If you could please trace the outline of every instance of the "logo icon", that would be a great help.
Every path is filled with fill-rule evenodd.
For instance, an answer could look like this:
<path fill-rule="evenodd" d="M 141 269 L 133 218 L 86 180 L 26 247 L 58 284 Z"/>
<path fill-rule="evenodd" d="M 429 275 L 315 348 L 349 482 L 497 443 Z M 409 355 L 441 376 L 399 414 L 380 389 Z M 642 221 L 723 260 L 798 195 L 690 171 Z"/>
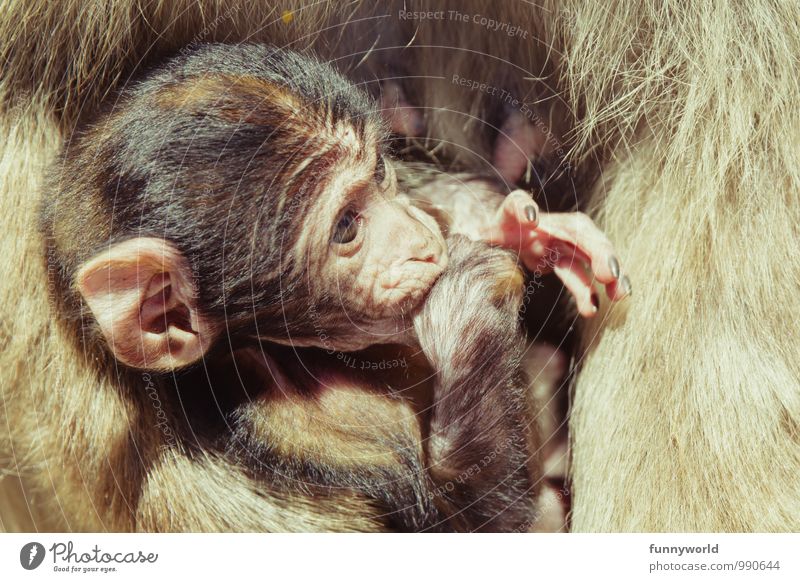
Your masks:
<path fill-rule="evenodd" d="M 40 566 L 45 557 L 45 549 L 43 545 L 37 542 L 30 542 L 23 546 L 20 552 L 20 562 L 23 568 L 27 570 L 33 570 Z"/>

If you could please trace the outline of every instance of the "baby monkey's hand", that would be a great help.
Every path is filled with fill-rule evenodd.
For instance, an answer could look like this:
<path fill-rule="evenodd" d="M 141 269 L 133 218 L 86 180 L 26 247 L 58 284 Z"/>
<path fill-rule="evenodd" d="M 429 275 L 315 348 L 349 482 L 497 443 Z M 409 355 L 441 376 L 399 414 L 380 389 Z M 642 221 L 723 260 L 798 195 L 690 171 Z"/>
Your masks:
<path fill-rule="evenodd" d="M 539 211 L 538 207 L 529 194 L 520 189 L 510 193 L 501 204 L 491 225 L 482 230 L 481 237 L 488 242 L 516 252 L 527 269 L 538 275 L 554 271 L 574 297 L 580 314 L 590 318 L 598 311 L 599 299 L 592 286 L 592 277 L 604 285 L 609 298 L 616 301 L 630 295 L 632 288 L 629 278 L 624 273 L 610 241 L 588 216 L 580 212 L 566 213 L 544 213 Z"/>

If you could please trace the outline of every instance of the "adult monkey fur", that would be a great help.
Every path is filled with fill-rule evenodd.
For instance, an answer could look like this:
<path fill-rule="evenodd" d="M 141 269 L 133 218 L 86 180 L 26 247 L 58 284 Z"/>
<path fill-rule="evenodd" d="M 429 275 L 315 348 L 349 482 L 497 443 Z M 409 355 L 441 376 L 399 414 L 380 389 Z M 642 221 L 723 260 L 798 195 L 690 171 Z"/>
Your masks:
<path fill-rule="evenodd" d="M 638 286 L 628 310 L 617 308 L 582 331 L 586 350 L 571 412 L 574 531 L 658 530 L 782 531 L 800 529 L 800 450 L 798 428 L 800 417 L 800 341 L 787 314 L 798 312 L 800 264 L 792 243 L 798 239 L 798 81 L 794 72 L 800 43 L 798 8 L 791 4 L 722 2 L 710 7 L 668 1 L 660 4 L 549 2 L 537 4 L 473 2 L 434 5 L 522 26 L 530 33 L 526 42 L 465 24 L 402 22 L 396 29 L 401 46 L 416 31 L 415 44 L 469 47 L 470 52 L 423 48 L 424 60 L 405 50 L 406 69 L 416 76 L 446 63 L 446 73 L 506 85 L 510 92 L 545 97 L 555 91 L 564 101 L 546 100 L 566 121 L 565 157 L 575 168 L 581 200 L 619 247 Z M 58 490 L 60 503 L 89 515 L 113 484 L 93 480 L 108 453 L 101 426 L 82 436 L 94 454 L 86 457 L 36 421 L 41 410 L 79 429 L 81 416 L 113 410 L 113 386 L 101 387 L 51 327 L 33 221 L 42 170 L 83 108 L 90 110 L 141 61 L 199 40 L 267 40 L 278 44 L 325 28 L 327 8 L 295 10 L 290 27 L 275 10 L 240 3 L 114 4 L 110 6 L 51 5 L 42 1 L 9 5 L 0 17 L 2 59 L 4 214 L 12 224 L 4 230 L 3 248 L 22 265 L 3 278 L 3 304 L 17 313 L 4 315 L 2 333 L 3 404 L 12 441 L 3 445 L 11 465 L 46 485 L 29 508 L 16 487 L 2 516 L 7 529 L 51 528 L 91 529 L 95 523 L 47 522 L 47 496 Z M 477 151 L 489 157 L 493 143 L 482 124 L 453 123 L 453 113 L 425 110 L 431 137 L 451 141 L 456 152 Z M 489 98 L 442 82 L 418 89 L 409 81 L 409 97 L 424 107 L 442 103 L 459 113 L 485 113 Z M 55 386 L 69 386 L 76 408 L 64 409 Z M 385 30 L 402 6 L 381 6 Z M 49 466 L 44 460 L 58 455 L 76 462 L 69 468 Z M 286 518 L 300 521 L 325 510 L 312 507 Z M 753 252 L 753 244 L 767 233 L 769 252 Z M 195 484 L 186 481 L 178 498 L 189 503 Z M 226 497 L 210 462 L 207 475 Z M 511 63 L 498 81 L 498 64 Z"/>

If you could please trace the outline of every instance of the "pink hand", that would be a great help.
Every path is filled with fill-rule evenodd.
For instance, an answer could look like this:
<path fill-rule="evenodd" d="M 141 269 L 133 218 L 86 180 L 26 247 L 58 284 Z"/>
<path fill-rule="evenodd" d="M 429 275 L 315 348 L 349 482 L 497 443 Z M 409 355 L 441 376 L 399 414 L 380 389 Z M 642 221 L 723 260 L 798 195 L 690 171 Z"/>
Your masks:
<path fill-rule="evenodd" d="M 580 314 L 591 318 L 597 311 L 599 300 L 592 286 L 592 277 L 605 286 L 607 294 L 614 302 L 631 294 L 631 285 L 627 276 L 623 274 L 612 244 L 601 230 L 584 213 L 541 213 L 530 195 L 520 189 L 508 195 L 499 208 L 494 224 L 485 231 L 484 238 L 488 242 L 518 252 L 521 260 L 529 270 L 544 273 L 553 270 L 575 299 Z"/>

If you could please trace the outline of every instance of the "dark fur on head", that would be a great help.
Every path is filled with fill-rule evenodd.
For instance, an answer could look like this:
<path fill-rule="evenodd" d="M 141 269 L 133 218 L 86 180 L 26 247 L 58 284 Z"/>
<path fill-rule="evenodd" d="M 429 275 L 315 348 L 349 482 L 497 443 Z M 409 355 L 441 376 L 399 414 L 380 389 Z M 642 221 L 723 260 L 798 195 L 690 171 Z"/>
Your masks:
<path fill-rule="evenodd" d="M 382 123 L 370 99 L 327 65 L 311 57 L 263 45 L 205 45 L 174 58 L 122 93 L 101 123 L 84 128 L 65 150 L 58 174 L 51 177 L 43 221 L 51 252 L 64 267 L 62 286 L 68 291 L 76 266 L 108 246 L 134 236 L 163 237 L 194 262 L 191 266 L 198 288 L 200 309 L 227 324 L 227 330 L 284 336 L 286 331 L 263 327 L 287 320 L 282 314 L 290 312 L 293 326 L 300 326 L 308 289 L 295 265 L 303 260 L 293 255 L 301 227 L 335 165 L 350 156 L 363 157 L 360 144 L 374 142 L 381 147 Z M 337 138 L 337 126 L 348 126 L 356 135 L 355 150 Z M 196 229 L 196 224 L 219 224 L 218 230 Z"/>

